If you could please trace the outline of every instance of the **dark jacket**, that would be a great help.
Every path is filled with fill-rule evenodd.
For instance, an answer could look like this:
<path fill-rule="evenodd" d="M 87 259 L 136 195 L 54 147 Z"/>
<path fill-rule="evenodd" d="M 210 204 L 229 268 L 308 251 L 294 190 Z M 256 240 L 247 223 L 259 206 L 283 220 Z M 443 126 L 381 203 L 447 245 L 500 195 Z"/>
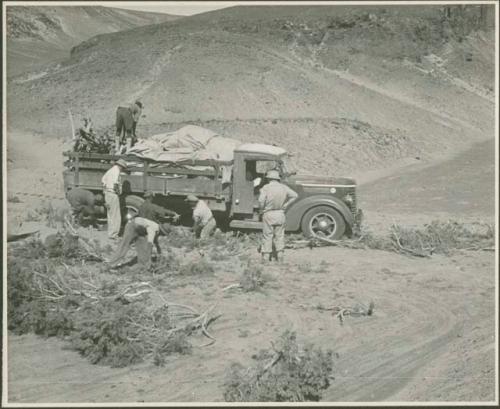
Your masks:
<path fill-rule="evenodd" d="M 67 192 L 66 197 L 74 211 L 88 215 L 93 215 L 96 213 L 95 204 L 95 197 L 93 193 L 85 189 L 79 188 L 74 188 Z"/>
<path fill-rule="evenodd" d="M 153 221 L 157 223 L 161 223 L 161 218 L 168 216 L 174 216 L 178 215 L 174 212 L 157 205 L 151 202 L 146 201 L 138 208 L 138 217 L 142 217 L 149 220 Z"/>

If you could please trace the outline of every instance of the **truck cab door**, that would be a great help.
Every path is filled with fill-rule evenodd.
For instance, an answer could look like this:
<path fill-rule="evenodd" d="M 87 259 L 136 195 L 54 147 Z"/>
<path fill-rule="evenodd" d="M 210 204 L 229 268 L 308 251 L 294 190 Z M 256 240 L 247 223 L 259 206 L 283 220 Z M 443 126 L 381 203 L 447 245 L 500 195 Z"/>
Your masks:
<path fill-rule="evenodd" d="M 255 165 L 255 161 L 248 161 L 242 154 L 236 154 L 234 159 L 233 176 L 232 203 L 231 214 L 252 216 L 254 212 L 254 201 L 255 203 L 253 180 L 251 177 L 252 163 Z"/>
<path fill-rule="evenodd" d="M 274 160 L 258 158 L 250 156 L 237 155 L 235 158 L 235 164 L 233 178 L 232 213 L 241 215 L 256 216 L 258 212 L 259 205 L 258 200 L 260 189 L 265 183 L 265 175 L 268 170 L 276 168 L 277 162 Z"/>

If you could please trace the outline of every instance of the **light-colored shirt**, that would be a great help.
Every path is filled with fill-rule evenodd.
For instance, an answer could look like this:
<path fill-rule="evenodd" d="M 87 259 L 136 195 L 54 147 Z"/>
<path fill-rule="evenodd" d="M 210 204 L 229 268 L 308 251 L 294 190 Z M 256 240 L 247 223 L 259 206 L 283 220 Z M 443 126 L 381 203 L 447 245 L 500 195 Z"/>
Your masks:
<path fill-rule="evenodd" d="M 275 180 L 271 180 L 269 183 L 262 187 L 260 191 L 259 199 L 259 204 L 261 209 L 264 213 L 268 211 L 277 210 L 284 210 L 284 205 L 291 200 L 297 198 L 298 194 L 287 186 Z"/>
<path fill-rule="evenodd" d="M 116 184 L 121 185 L 120 168 L 118 165 L 114 165 L 106 172 L 102 178 L 103 190 L 115 193 L 117 193 L 115 190 L 115 186 Z"/>
<path fill-rule="evenodd" d="M 203 200 L 199 200 L 196 205 L 193 211 L 193 219 L 195 222 L 199 222 L 203 226 L 207 224 L 213 216 L 212 212 L 208 206 Z"/>

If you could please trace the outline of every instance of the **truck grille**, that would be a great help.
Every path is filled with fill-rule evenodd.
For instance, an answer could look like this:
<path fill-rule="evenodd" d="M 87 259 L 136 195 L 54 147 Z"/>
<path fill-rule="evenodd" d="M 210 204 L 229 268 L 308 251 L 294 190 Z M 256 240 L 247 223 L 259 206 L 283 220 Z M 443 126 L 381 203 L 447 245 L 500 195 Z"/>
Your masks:
<path fill-rule="evenodd" d="M 353 187 L 347 189 L 349 195 L 351 195 L 353 199 L 352 203 L 346 203 L 348 206 L 353 216 L 356 216 L 357 210 L 357 202 L 356 189 Z"/>

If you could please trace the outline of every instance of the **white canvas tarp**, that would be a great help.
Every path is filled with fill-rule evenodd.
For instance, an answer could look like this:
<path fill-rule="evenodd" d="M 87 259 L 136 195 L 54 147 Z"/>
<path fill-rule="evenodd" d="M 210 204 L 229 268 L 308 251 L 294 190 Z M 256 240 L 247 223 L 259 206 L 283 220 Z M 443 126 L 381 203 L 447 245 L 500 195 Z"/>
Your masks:
<path fill-rule="evenodd" d="M 240 141 L 230 138 L 220 136 L 213 131 L 194 125 L 188 125 L 176 131 L 155 135 L 145 140 L 141 140 L 127 152 L 127 154 L 151 160 L 156 162 L 167 163 L 178 165 L 191 165 L 193 161 L 200 160 L 232 161 L 234 157 L 234 150 L 237 146 L 242 145 Z"/>
<path fill-rule="evenodd" d="M 159 165 L 170 164 L 174 166 L 180 166 L 192 169 L 203 170 L 212 168 L 208 166 L 197 166 L 193 165 L 194 161 L 201 160 L 213 160 L 223 162 L 232 162 L 234 157 L 234 150 L 242 143 L 235 139 L 220 136 L 211 130 L 201 127 L 193 125 L 188 125 L 176 131 L 155 135 L 148 139 L 140 141 L 126 153 L 143 159 L 148 159 Z M 222 175 L 222 183 L 227 183 L 231 181 L 232 165 L 221 165 Z"/>

